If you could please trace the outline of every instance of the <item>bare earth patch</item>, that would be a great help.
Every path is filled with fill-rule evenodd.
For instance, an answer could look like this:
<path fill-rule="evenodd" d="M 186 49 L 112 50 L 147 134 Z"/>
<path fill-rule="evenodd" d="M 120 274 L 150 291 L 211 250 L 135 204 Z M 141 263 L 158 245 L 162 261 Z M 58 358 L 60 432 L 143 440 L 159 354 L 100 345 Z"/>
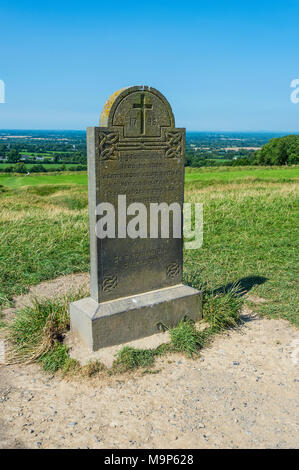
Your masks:
<path fill-rule="evenodd" d="M 112 376 L 102 375 L 87 379 L 64 379 L 58 374 L 54 376 L 44 373 L 38 365 L 0 365 L 0 448 L 199 448 L 298 448 L 298 394 L 299 334 L 297 329 L 284 320 L 269 320 L 253 315 L 248 307 L 244 311 L 248 321 L 240 328 L 218 336 L 209 348 L 203 350 L 201 356 L 193 360 L 178 354 L 172 354 L 158 359 L 155 368 L 158 374 L 145 374 L 141 371 L 129 374 Z M 62 295 L 61 279 L 49 283 L 42 296 L 51 296 L 51 292 Z M 84 278 L 88 284 L 88 276 L 74 275 L 81 287 Z"/>
<path fill-rule="evenodd" d="M 53 298 L 62 297 L 71 291 L 77 291 L 81 289 L 89 291 L 90 279 L 89 273 L 80 273 L 76 274 L 71 274 L 66 276 L 62 276 L 50 281 L 45 281 L 33 286 L 31 286 L 27 294 L 16 296 L 13 299 L 14 308 L 7 308 L 3 309 L 3 313 L 9 320 L 9 315 L 14 313 L 15 311 L 31 304 L 34 299 Z"/>

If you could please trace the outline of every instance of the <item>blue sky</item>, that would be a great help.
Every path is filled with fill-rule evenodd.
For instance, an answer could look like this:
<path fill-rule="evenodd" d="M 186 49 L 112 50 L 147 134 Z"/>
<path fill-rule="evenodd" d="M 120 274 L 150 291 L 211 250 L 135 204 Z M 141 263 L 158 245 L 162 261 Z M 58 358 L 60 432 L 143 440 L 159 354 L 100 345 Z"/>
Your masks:
<path fill-rule="evenodd" d="M 150 85 L 160 90 L 169 100 L 174 110 L 177 126 L 200 131 L 276 131 L 299 132 L 299 105 L 290 101 L 290 82 L 299 77 L 299 51 L 298 47 L 299 23 L 299 0 L 191 1 L 100 1 L 10 1 L 2 0 L 0 6 L 0 78 L 5 82 L 6 104 L 0 104 L 0 129 L 81 129 L 98 124 L 101 109 L 107 97 L 119 88 L 135 85 Z"/>

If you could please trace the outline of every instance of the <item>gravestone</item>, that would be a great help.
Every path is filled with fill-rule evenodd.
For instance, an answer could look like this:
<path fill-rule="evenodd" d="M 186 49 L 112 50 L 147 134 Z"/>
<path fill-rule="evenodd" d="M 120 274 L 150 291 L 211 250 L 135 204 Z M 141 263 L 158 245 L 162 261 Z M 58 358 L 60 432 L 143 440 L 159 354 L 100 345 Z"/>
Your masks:
<path fill-rule="evenodd" d="M 101 114 L 100 127 L 87 128 L 89 211 L 90 232 L 91 296 L 70 304 L 71 332 L 80 338 L 94 351 L 104 347 L 127 342 L 159 332 L 163 326 L 174 327 L 184 316 L 197 321 L 201 316 L 201 296 L 199 291 L 182 284 L 183 258 L 183 218 L 175 219 L 173 212 L 169 212 L 169 236 L 165 237 L 165 233 L 151 219 L 150 203 L 176 203 L 182 216 L 184 196 L 185 129 L 175 127 L 174 117 L 167 99 L 158 90 L 145 86 L 136 86 L 119 90 L 108 99 Z M 98 209 L 100 203 L 110 203 L 115 209 L 115 238 L 99 238 L 96 233 L 97 224 L 105 212 L 100 215 Z M 127 235 L 126 222 L 134 224 L 134 210 L 129 211 L 130 204 L 143 203 L 147 211 L 143 218 L 143 232 L 139 231 L 141 224 L 135 224 L 132 237 Z M 159 216 L 164 221 L 167 214 L 161 211 Z"/>

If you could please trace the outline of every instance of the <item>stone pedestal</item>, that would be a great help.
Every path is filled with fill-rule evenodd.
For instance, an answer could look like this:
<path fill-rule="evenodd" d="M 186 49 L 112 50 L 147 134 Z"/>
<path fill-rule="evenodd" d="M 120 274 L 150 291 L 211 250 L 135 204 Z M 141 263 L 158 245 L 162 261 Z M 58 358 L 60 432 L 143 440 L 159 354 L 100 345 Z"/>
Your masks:
<path fill-rule="evenodd" d="M 160 331 L 164 328 L 171 328 L 175 326 L 184 318 L 189 318 L 196 321 L 201 317 L 201 296 L 199 291 L 190 287 L 182 284 L 137 295 L 104 302 L 99 304 L 90 297 L 74 302 L 70 304 L 71 322 L 71 331 L 83 341 L 93 352 L 101 348 L 124 343 L 151 335 Z"/>

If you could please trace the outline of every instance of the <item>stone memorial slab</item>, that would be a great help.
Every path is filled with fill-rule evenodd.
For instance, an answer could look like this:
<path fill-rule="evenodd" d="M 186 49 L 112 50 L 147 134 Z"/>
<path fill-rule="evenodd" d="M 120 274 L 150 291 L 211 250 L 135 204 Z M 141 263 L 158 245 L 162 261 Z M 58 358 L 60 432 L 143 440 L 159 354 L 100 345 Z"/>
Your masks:
<path fill-rule="evenodd" d="M 167 99 L 158 90 L 145 86 L 136 86 L 119 90 L 108 99 L 101 114 L 100 127 L 87 128 L 91 283 L 91 297 L 72 303 L 70 307 L 72 333 L 78 336 L 94 351 L 102 347 L 123 343 L 160 332 L 161 325 L 172 327 L 185 317 L 197 320 L 201 315 L 201 294 L 196 290 L 182 284 L 183 259 L 183 226 L 185 129 L 175 127 L 174 117 Z M 98 234 L 106 230 L 109 235 L 104 238 Z M 114 218 L 109 220 L 102 218 L 109 213 Z M 140 202 L 145 209 L 140 210 Z M 159 207 L 158 213 L 153 206 Z"/>

